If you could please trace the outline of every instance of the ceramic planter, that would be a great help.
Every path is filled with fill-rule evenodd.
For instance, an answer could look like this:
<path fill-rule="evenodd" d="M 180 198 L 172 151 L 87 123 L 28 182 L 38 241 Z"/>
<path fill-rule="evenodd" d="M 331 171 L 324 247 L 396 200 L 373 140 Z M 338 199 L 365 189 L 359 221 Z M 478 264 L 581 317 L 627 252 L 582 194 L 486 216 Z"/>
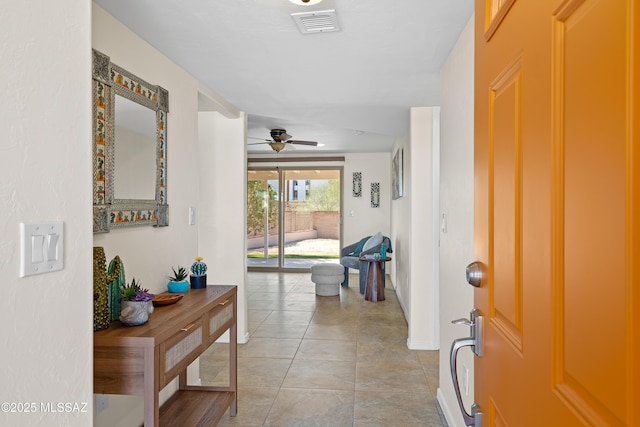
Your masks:
<path fill-rule="evenodd" d="M 187 292 L 189 288 L 189 282 L 185 280 L 181 281 L 169 281 L 168 284 L 168 291 L 172 293 L 180 293 Z"/>
<path fill-rule="evenodd" d="M 190 276 L 191 286 L 192 289 L 197 289 L 206 288 L 207 284 L 206 275 L 207 274 L 200 276 Z"/>
<path fill-rule="evenodd" d="M 151 313 L 153 312 L 154 308 L 151 300 L 147 301 L 122 301 L 121 306 L 122 308 L 120 318 L 121 323 L 128 326 L 134 326 L 141 325 L 147 322 Z"/>

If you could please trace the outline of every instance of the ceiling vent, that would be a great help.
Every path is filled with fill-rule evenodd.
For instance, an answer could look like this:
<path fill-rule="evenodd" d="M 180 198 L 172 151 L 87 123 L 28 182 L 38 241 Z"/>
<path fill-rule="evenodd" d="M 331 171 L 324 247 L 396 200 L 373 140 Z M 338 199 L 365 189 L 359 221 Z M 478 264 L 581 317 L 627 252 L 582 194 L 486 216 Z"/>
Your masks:
<path fill-rule="evenodd" d="M 308 34 L 337 31 L 340 31 L 335 10 L 324 10 L 322 11 L 305 12 L 297 13 L 292 13 L 291 15 L 302 34 Z"/>

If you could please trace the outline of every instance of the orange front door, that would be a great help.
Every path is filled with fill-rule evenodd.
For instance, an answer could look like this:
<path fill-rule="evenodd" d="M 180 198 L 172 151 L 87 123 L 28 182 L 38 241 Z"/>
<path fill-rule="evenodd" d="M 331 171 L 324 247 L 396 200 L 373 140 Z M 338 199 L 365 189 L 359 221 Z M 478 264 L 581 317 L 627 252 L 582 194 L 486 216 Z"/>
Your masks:
<path fill-rule="evenodd" d="M 475 303 L 484 319 L 484 355 L 475 359 L 475 399 L 483 414 L 483 426 L 640 426 L 640 0 L 476 0 L 475 133 L 475 252 L 484 269 L 483 285 L 475 290 Z"/>

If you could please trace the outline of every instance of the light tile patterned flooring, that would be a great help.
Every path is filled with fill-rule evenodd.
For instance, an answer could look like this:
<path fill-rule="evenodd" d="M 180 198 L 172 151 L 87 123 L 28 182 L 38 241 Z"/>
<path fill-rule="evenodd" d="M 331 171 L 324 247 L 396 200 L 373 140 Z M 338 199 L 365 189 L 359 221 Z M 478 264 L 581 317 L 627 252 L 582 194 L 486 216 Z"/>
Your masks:
<path fill-rule="evenodd" d="M 438 382 L 438 351 L 409 351 L 406 346 L 407 325 L 393 289 L 387 283 L 385 302 L 366 302 L 357 288 L 358 275 L 350 276 L 351 288 L 341 288 L 340 297 L 316 297 L 314 284 L 310 280 L 310 273 L 248 273 L 248 311 L 250 342 L 238 346 L 238 416 L 230 417 L 226 412 L 219 426 L 269 426 L 374 427 L 447 426 L 435 398 Z M 228 348 L 226 344 L 214 344 L 200 359 L 200 376 L 203 384 L 226 384 L 228 380 Z"/>

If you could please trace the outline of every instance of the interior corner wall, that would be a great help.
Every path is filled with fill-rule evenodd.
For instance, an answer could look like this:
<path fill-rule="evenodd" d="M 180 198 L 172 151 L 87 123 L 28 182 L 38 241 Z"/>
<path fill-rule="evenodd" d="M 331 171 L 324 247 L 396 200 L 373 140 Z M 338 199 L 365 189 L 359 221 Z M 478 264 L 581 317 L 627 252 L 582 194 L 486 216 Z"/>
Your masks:
<path fill-rule="evenodd" d="M 199 253 L 199 228 L 210 220 L 198 214 L 201 201 L 205 199 L 207 204 L 223 204 L 227 202 L 215 199 L 216 194 L 199 194 L 199 164 L 206 162 L 199 151 L 198 140 L 198 94 L 202 88 L 202 84 L 139 37 L 94 3 L 93 10 L 92 47 L 109 56 L 113 62 L 152 84 L 158 84 L 169 91 L 169 112 L 167 118 L 167 193 L 169 209 L 169 227 L 137 227 L 111 230 L 108 234 L 94 234 L 93 245 L 104 247 L 108 261 L 118 254 L 124 262 L 127 281 L 134 277 L 154 293 L 166 291 L 167 281 L 172 267 L 183 266 L 188 268 Z M 141 424 L 143 417 L 143 402 L 141 397 L 109 395 L 108 408 L 94 418 L 94 426 L 122 427 Z M 177 384 L 177 379 L 167 386 L 160 396 L 161 403 L 173 393 Z M 189 207 L 196 207 L 196 225 L 189 225 Z M 91 72 L 90 66 L 82 79 L 87 79 Z M 211 266 L 212 259 L 206 259 L 214 272 L 215 266 Z M 239 139 L 238 146 L 244 146 L 244 141 Z M 194 380 L 189 369 L 190 381 Z M 238 163 L 237 168 L 242 169 L 243 165 Z"/>
<path fill-rule="evenodd" d="M 434 350 L 439 348 L 438 333 L 438 240 L 438 235 L 434 231 L 434 224 L 437 220 L 438 198 L 438 187 L 434 184 L 438 182 L 439 142 L 439 107 L 417 107 L 410 110 L 411 124 L 410 143 L 411 147 L 410 164 L 411 206 L 411 252 L 410 281 L 411 291 L 408 347 L 412 349 Z"/>
<path fill-rule="evenodd" d="M 446 217 L 446 226 L 440 234 L 440 305 L 440 374 L 438 399 L 450 427 L 462 427 L 464 423 L 454 394 L 449 361 L 449 350 L 454 339 L 468 336 L 470 329 L 449 323 L 454 319 L 467 318 L 473 306 L 473 289 L 465 282 L 465 266 L 473 261 L 474 151 L 474 52 L 474 20 L 472 16 L 441 70 L 442 81 L 441 140 L 441 162 L 440 213 Z M 459 352 L 458 367 L 469 367 L 469 395 L 462 396 L 468 411 L 473 401 L 473 356 L 467 348 Z"/>
<path fill-rule="evenodd" d="M 392 157 L 399 149 L 403 149 L 403 197 L 392 200 L 391 221 L 391 237 L 394 250 L 391 263 L 391 278 L 400 304 L 408 321 L 410 317 L 410 304 L 411 299 L 410 276 L 412 262 L 411 251 L 412 234 L 411 225 L 411 211 L 412 183 L 410 178 L 411 172 L 411 152 L 410 135 L 397 139 L 391 153 Z"/>
<path fill-rule="evenodd" d="M 0 301 L 0 347 L 0 401 L 14 404 L 15 412 L 1 410 L 0 426 L 62 425 L 76 427 L 91 425 L 93 404 L 92 385 L 93 370 L 92 359 L 93 322 L 91 176 L 91 101 L 90 94 L 91 52 L 90 48 L 91 2 L 75 0 L 61 0 L 54 2 L 3 2 L 0 17 L 0 77 L 0 199 L 2 206 L 0 225 L 0 275 L 2 279 L 2 297 Z M 20 278 L 20 222 L 62 221 L 64 225 L 64 267 L 59 271 Z M 47 403 L 60 401 L 78 403 L 78 412 L 46 412 Z"/>
<path fill-rule="evenodd" d="M 403 151 L 403 196 L 392 201 L 392 237 L 394 242 L 393 267 L 392 278 L 399 301 L 403 309 L 408 325 L 407 347 L 411 349 L 422 350 L 433 350 L 439 348 L 438 331 L 438 269 L 437 230 L 439 151 L 439 107 L 417 107 L 410 110 L 410 133 L 407 137 L 398 139 L 393 147 L 392 156 L 401 148 Z"/>
<path fill-rule="evenodd" d="M 247 161 L 245 142 L 246 138 L 246 115 L 242 114 L 236 119 L 228 118 L 217 112 L 206 112 L 198 114 L 199 142 L 198 166 L 200 202 L 197 214 L 199 232 L 198 243 L 198 253 L 208 264 L 207 279 L 208 284 L 234 285 L 238 286 L 237 302 L 237 319 L 238 341 L 242 343 L 248 341 L 247 296 L 245 283 L 247 279 L 246 250 Z M 224 144 L 214 143 L 225 140 Z"/>

